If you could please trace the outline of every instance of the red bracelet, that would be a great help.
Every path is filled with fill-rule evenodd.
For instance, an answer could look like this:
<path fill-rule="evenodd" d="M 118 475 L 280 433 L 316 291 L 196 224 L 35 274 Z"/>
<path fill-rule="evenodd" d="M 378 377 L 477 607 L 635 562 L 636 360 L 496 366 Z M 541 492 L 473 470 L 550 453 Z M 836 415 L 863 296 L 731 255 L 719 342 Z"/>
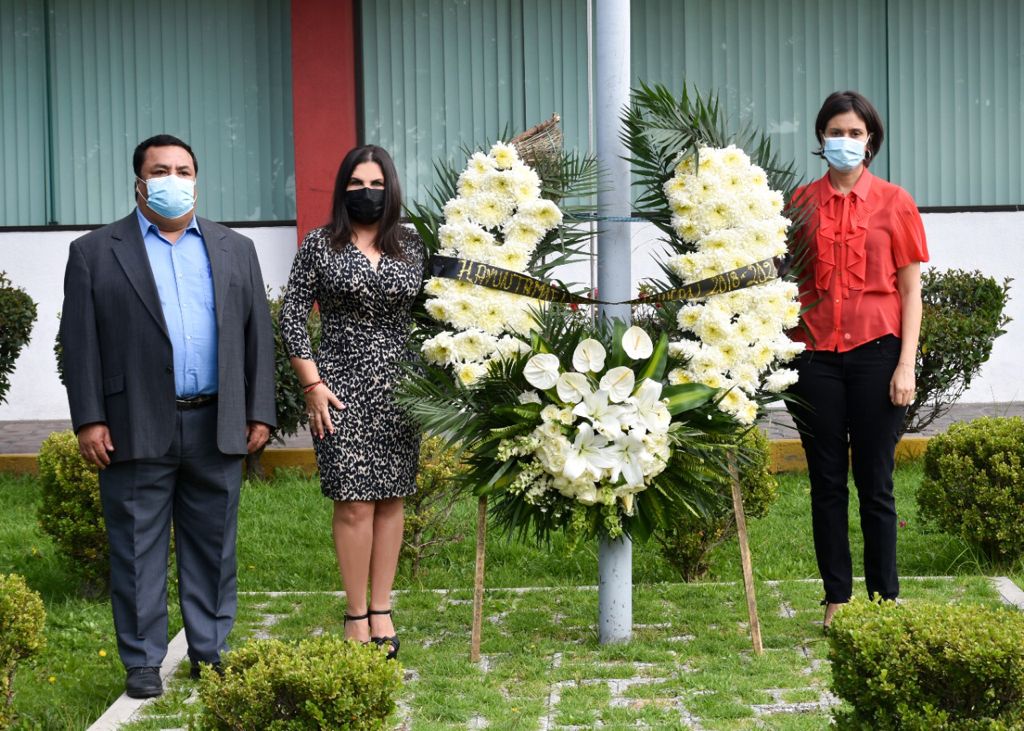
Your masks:
<path fill-rule="evenodd" d="M 303 387 L 303 394 L 308 394 L 319 385 L 322 384 L 322 380 L 318 380 Z"/>

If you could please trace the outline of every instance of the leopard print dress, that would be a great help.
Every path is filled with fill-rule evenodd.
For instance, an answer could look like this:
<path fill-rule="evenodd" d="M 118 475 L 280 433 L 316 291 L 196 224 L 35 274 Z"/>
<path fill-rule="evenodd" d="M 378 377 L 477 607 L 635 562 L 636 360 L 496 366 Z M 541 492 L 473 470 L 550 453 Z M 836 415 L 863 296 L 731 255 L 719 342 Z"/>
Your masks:
<path fill-rule="evenodd" d="M 407 496 L 415 492 L 420 437 L 413 421 L 393 400 L 393 391 L 401 376 L 400 362 L 412 359 L 406 343 L 412 321 L 411 308 L 422 284 L 424 256 L 421 240 L 411 231 L 401 228 L 401 244 L 408 260 L 402 261 L 382 254 L 376 271 L 366 256 L 350 243 L 335 252 L 325 227 L 309 232 L 294 260 L 280 314 L 281 331 L 289 356 L 315 360 L 321 378 L 346 407 L 340 411 L 329 407 L 334 433 L 313 439 L 323 495 L 335 501 L 370 501 Z M 314 301 L 320 304 L 322 330 L 319 351 L 313 355 L 305 324 Z"/>

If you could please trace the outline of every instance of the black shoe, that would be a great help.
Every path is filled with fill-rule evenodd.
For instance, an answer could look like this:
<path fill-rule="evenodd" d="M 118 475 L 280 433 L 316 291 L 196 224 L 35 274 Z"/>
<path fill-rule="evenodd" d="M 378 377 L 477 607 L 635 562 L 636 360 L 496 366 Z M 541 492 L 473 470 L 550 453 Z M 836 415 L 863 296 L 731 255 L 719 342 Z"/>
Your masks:
<path fill-rule="evenodd" d="M 388 651 L 386 657 L 389 660 L 396 659 L 398 655 L 400 646 L 400 642 L 397 635 L 391 636 L 383 636 L 371 637 L 371 641 L 382 647 L 386 644 L 389 645 Z M 367 614 L 374 615 L 392 615 L 392 609 L 384 610 L 371 610 Z"/>
<path fill-rule="evenodd" d="M 224 671 L 221 661 L 216 661 L 212 663 L 208 663 L 199 661 L 192 661 L 191 664 L 189 676 L 191 680 L 199 680 L 201 676 L 201 669 L 202 665 L 210 665 L 219 676 L 223 677 Z"/>
<path fill-rule="evenodd" d="M 366 620 L 368 623 L 370 612 L 359 615 L 350 615 L 346 613 L 344 616 L 344 622 L 357 621 L 361 621 Z M 371 637 L 371 640 L 360 643 L 365 646 L 369 644 L 373 640 Z"/>
<path fill-rule="evenodd" d="M 158 667 L 135 667 L 127 669 L 125 685 L 125 692 L 128 697 L 137 699 L 158 697 L 164 693 Z"/>

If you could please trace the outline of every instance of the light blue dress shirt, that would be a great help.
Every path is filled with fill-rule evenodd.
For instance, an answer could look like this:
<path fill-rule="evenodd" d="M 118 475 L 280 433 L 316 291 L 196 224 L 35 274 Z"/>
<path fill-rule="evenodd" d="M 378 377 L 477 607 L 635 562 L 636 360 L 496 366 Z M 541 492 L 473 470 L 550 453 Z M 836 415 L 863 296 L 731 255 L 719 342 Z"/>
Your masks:
<path fill-rule="evenodd" d="M 214 287 L 208 253 L 195 216 L 180 238 L 173 244 L 161 235 L 156 225 L 149 221 L 136 209 L 145 247 L 156 284 L 169 336 L 172 343 L 176 396 L 182 398 L 216 394 L 218 389 L 217 330 Z"/>

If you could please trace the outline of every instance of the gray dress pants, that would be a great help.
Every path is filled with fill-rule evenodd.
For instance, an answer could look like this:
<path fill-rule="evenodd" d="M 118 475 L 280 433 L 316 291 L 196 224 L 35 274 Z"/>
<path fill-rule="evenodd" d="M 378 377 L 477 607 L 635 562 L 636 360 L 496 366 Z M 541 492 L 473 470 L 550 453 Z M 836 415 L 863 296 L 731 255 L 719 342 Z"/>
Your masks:
<path fill-rule="evenodd" d="M 166 456 L 114 463 L 100 472 L 100 491 L 110 548 L 112 609 L 120 657 L 126 668 L 159 666 L 165 657 L 168 641 L 167 587 L 170 529 L 174 526 L 180 605 L 191 661 L 218 662 L 234 622 L 237 607 L 236 556 L 237 517 L 241 479 L 241 456 L 221 454 L 217 447 L 217 404 L 213 403 L 197 409 L 176 411 L 176 432 Z"/>

